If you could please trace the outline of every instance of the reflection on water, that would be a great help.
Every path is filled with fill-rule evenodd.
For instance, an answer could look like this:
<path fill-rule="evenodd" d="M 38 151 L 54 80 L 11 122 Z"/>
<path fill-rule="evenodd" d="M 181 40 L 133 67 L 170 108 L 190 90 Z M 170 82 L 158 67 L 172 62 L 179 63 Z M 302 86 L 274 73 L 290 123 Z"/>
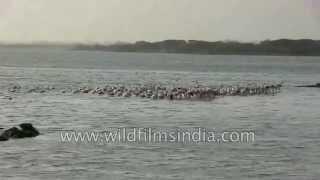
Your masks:
<path fill-rule="evenodd" d="M 144 54 L 128 54 L 47 50 L 1 50 L 0 59 L 0 127 L 6 128 L 24 122 L 32 122 L 43 134 L 35 139 L 14 140 L 1 143 L 0 154 L 0 179 L 147 179 L 301 179 L 316 179 L 319 175 L 320 162 L 319 149 L 320 89 L 297 88 L 293 86 L 304 84 L 313 84 L 320 80 L 320 58 L 310 57 L 204 56 L 190 55 Z M 101 146 L 97 144 L 68 144 L 60 142 L 59 131 L 64 129 L 89 130 L 101 129 L 110 127 L 134 127 L 183 128 L 204 127 L 224 131 L 233 130 L 238 131 L 253 130 L 256 136 L 254 143 L 231 143 L 199 145 L 191 144 L 110 144 Z M 109 84 L 140 84 L 157 83 L 167 85 L 193 85 L 196 81 L 204 85 L 241 84 L 264 82 L 276 83 L 284 81 L 283 92 L 274 96 L 232 97 L 219 98 L 209 102 L 179 101 L 155 101 L 137 98 L 125 98 L 65 93 L 61 93 L 61 89 L 69 89 L 82 86 L 99 86 Z M 9 93 L 8 88 L 17 84 L 26 89 L 34 87 L 53 87 L 56 89 L 45 93 Z M 5 97 L 12 96 L 12 100 Z"/>

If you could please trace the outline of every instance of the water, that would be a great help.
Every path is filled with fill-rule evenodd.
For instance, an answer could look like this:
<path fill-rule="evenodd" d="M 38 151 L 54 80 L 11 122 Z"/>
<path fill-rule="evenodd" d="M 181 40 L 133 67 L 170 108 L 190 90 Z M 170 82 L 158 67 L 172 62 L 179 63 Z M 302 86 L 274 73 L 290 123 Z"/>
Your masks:
<path fill-rule="evenodd" d="M 117 53 L 73 51 L 54 49 L 0 49 L 0 127 L 7 128 L 23 122 L 31 122 L 41 131 L 42 135 L 33 139 L 12 140 L 0 143 L 0 179 L 237 179 L 309 179 L 317 179 L 320 175 L 319 171 L 320 165 L 320 130 L 320 89 L 306 88 L 296 88 L 295 85 L 314 84 L 320 81 L 320 57 L 232 56 L 218 56 L 166 54 Z M 202 127 L 213 128 L 219 131 L 243 131 L 250 130 L 255 132 L 255 143 L 187 144 L 178 143 L 164 144 L 126 144 L 122 143 L 105 145 L 91 144 L 61 143 L 58 129 L 95 130 L 110 127 L 124 127 L 187 128 Z M 183 85 L 193 85 L 197 82 L 203 85 L 231 85 L 267 82 L 272 83 L 285 82 L 281 93 L 275 96 L 233 97 L 219 98 L 211 102 L 177 101 L 155 101 L 137 98 L 122 98 L 66 93 L 61 93 L 62 90 L 69 90 L 83 86 L 102 86 L 108 84 L 121 84 L 125 85 L 157 83 L 170 86 Z M 28 93 L 27 89 L 52 87 L 56 89 L 41 93 Z M 9 93 L 8 88 L 19 84 L 23 90 L 18 93 Z M 8 96 L 14 98 L 9 101 Z"/>

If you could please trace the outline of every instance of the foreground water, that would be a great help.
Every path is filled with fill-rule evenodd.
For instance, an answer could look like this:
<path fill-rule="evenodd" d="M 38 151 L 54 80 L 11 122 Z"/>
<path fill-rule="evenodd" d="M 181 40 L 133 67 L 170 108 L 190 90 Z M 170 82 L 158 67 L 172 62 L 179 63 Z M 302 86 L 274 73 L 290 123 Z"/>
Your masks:
<path fill-rule="evenodd" d="M 237 179 L 315 179 L 319 178 L 320 158 L 319 150 L 320 144 L 320 89 L 306 88 L 296 88 L 295 85 L 312 84 L 320 81 L 320 57 L 276 57 L 254 56 L 211 56 L 160 54 L 144 54 L 88 52 L 42 49 L 0 49 L 0 128 L 7 128 L 23 122 L 31 122 L 42 132 L 42 136 L 32 139 L 14 140 L 0 143 L 0 179 Z M 60 130 L 96 130 L 111 127 L 193 128 L 198 127 L 212 128 L 218 131 L 255 131 L 255 143 L 187 144 L 180 143 L 158 144 L 126 144 L 122 143 L 105 145 L 91 144 L 61 143 Z M 61 93 L 61 91 L 85 86 L 98 86 L 110 84 L 121 84 L 125 85 L 158 83 L 170 86 L 185 85 L 193 85 L 197 82 L 206 85 L 231 85 L 257 83 L 284 83 L 281 93 L 274 96 L 230 97 L 219 98 L 209 102 L 152 100 L 137 98 L 123 98 L 83 94 Z M 55 88 L 43 93 L 28 92 L 28 89 L 37 88 Z M 8 89 L 16 85 L 27 91 L 11 94 Z"/>

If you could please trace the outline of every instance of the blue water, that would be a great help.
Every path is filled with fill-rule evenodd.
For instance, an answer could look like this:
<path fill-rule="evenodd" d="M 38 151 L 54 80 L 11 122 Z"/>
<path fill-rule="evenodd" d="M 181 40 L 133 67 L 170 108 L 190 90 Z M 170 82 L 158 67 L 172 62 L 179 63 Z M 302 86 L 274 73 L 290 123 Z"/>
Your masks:
<path fill-rule="evenodd" d="M 27 49 L 1 48 L 0 53 L 0 127 L 7 128 L 23 122 L 32 122 L 43 134 L 33 139 L 12 140 L 7 142 L 0 142 L 0 179 L 211 179 L 298 179 L 317 179 L 320 175 L 320 110 L 320 89 L 306 88 L 297 88 L 296 85 L 320 83 L 320 57 L 258 56 L 224 56 L 164 54 L 119 53 L 75 51 L 52 49 Z M 178 143 L 148 144 L 122 143 L 105 145 L 61 142 L 59 130 L 96 130 L 111 127 L 193 128 L 198 127 L 212 128 L 218 131 L 255 131 L 255 143 L 188 144 Z M 274 96 L 230 97 L 219 98 L 210 102 L 151 100 L 138 98 L 123 98 L 82 94 L 72 94 L 71 90 L 84 86 L 90 86 L 147 84 L 163 84 L 168 86 L 193 85 L 197 82 L 203 85 L 233 85 L 259 83 L 284 83 L 281 93 Z M 47 89 L 45 93 L 29 92 L 33 88 Z M 8 92 L 10 88 L 19 85 L 22 89 L 18 92 Z"/>

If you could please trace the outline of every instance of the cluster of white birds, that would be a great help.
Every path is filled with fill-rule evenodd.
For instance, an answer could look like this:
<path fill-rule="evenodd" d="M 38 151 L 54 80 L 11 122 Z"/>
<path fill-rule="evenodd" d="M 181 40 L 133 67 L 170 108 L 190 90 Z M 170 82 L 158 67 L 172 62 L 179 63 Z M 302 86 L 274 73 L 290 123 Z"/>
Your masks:
<path fill-rule="evenodd" d="M 157 85 L 139 85 L 133 86 L 113 85 L 109 85 L 102 87 L 90 88 L 92 87 L 82 87 L 75 90 L 70 90 L 62 89 L 64 90 L 59 90 L 52 86 L 27 88 L 26 90 L 18 85 L 12 86 L 7 90 L 11 93 L 25 92 L 30 93 L 45 93 L 50 91 L 57 90 L 61 93 L 66 93 L 71 92 L 74 94 L 87 94 L 104 95 L 118 97 L 136 97 L 147 98 L 157 100 L 157 99 L 180 100 L 212 100 L 217 97 L 228 96 L 244 96 L 267 95 L 274 95 L 280 92 L 282 84 L 272 85 L 263 84 L 261 85 L 235 86 L 226 86 L 210 87 L 197 85 L 188 87 L 169 87 Z"/>
<path fill-rule="evenodd" d="M 222 96 L 243 96 L 266 95 L 274 95 L 280 92 L 281 84 L 276 85 L 267 85 L 247 87 L 233 86 L 207 87 L 198 86 L 192 87 L 176 87 L 172 88 L 157 86 L 156 85 L 148 86 L 145 85 L 133 87 L 126 87 L 121 85 L 117 86 L 109 86 L 92 88 L 88 87 L 83 87 L 73 91 L 74 94 L 81 93 L 88 93 L 100 95 L 104 95 L 120 97 L 135 97 L 148 98 L 156 100 L 158 99 L 179 100 L 212 100 L 217 97 Z"/>

